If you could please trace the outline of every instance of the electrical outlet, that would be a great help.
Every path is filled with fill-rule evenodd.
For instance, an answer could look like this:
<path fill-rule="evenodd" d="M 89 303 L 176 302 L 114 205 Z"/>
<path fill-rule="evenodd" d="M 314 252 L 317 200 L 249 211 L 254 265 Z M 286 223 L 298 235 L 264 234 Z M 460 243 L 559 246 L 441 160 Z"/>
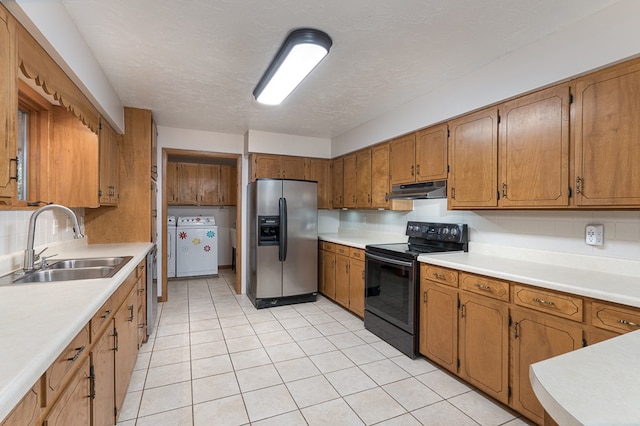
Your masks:
<path fill-rule="evenodd" d="M 586 244 L 596 246 L 602 246 L 604 243 L 604 225 L 587 225 L 586 227 L 585 240 Z"/>

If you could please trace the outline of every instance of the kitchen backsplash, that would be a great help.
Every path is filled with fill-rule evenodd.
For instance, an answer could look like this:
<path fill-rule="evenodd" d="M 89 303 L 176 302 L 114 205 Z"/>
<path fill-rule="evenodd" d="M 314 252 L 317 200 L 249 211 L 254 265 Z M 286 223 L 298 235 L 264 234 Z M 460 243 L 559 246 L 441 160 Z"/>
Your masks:
<path fill-rule="evenodd" d="M 35 210 L 28 210 L 24 211 L 0 211 L 0 258 L 11 255 L 22 254 L 26 247 L 29 219 Z M 65 241 L 74 239 L 74 234 L 71 228 L 71 221 L 64 212 L 56 211 L 46 211 L 40 215 L 36 224 L 36 229 L 34 247 L 39 248 L 40 246 L 59 243 Z M 77 216 L 82 229 L 84 232 L 84 208 L 73 209 Z M 54 254 L 53 250 L 49 255 Z"/>
<path fill-rule="evenodd" d="M 340 229 L 377 231 L 382 232 L 404 234 L 407 221 L 422 221 L 464 223 L 470 226 L 470 240 L 474 242 L 504 247 L 511 247 L 633 260 L 640 261 L 640 211 L 513 211 L 448 211 L 446 199 L 414 201 L 414 210 L 410 212 L 403 212 L 352 210 L 340 211 Z M 585 244 L 585 228 L 587 224 L 604 224 L 604 246 L 590 246 Z"/>

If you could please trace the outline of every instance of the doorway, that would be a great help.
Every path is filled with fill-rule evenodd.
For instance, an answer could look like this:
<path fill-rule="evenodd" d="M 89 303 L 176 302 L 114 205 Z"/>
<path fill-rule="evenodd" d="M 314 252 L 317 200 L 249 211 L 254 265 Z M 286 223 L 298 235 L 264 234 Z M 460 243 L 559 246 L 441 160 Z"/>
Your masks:
<path fill-rule="evenodd" d="M 163 148 L 162 153 L 162 210 L 163 214 L 162 229 L 162 235 L 167 236 L 168 227 L 167 222 L 169 204 L 168 195 L 170 191 L 167 178 L 169 162 L 181 162 L 199 164 L 235 165 L 235 176 L 230 176 L 236 183 L 235 188 L 230 188 L 235 194 L 236 207 L 235 218 L 236 229 L 235 233 L 236 249 L 232 251 L 232 259 L 231 263 L 236 269 L 234 288 L 237 295 L 242 292 L 242 267 L 241 262 L 242 222 L 241 218 L 242 210 L 242 155 L 200 151 L 183 150 L 170 148 Z M 161 301 L 166 301 L 168 288 L 167 262 L 163 261 L 161 270 L 162 282 L 162 294 Z M 164 257 L 167 252 L 167 237 L 162 239 L 162 251 Z"/>

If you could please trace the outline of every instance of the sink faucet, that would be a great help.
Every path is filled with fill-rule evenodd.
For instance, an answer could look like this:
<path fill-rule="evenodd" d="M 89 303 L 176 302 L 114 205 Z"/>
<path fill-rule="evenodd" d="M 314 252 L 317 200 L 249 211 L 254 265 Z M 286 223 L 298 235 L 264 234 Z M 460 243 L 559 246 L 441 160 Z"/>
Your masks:
<path fill-rule="evenodd" d="M 36 221 L 39 215 L 45 211 L 56 209 L 63 211 L 73 220 L 73 229 L 75 234 L 75 238 L 85 238 L 81 231 L 76 214 L 69 208 L 61 205 L 53 204 L 48 204 L 36 210 L 31 217 L 29 223 L 28 228 L 27 247 L 24 254 L 24 265 L 23 269 L 26 271 L 30 271 L 34 269 L 34 263 L 38 256 L 35 253 L 34 249 L 35 229 Z"/>

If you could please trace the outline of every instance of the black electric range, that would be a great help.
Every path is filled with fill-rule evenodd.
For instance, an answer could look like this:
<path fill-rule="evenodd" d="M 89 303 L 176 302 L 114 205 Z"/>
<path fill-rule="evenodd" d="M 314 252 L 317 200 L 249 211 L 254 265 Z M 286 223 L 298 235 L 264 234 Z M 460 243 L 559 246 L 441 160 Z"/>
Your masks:
<path fill-rule="evenodd" d="M 409 238 L 407 243 L 381 244 L 367 245 L 365 249 L 365 309 L 364 320 L 364 327 L 412 358 L 418 355 L 418 309 L 419 267 L 417 259 L 420 255 L 468 250 L 468 228 L 466 224 L 454 224 L 419 222 L 410 221 L 407 225 L 406 234 Z"/>

